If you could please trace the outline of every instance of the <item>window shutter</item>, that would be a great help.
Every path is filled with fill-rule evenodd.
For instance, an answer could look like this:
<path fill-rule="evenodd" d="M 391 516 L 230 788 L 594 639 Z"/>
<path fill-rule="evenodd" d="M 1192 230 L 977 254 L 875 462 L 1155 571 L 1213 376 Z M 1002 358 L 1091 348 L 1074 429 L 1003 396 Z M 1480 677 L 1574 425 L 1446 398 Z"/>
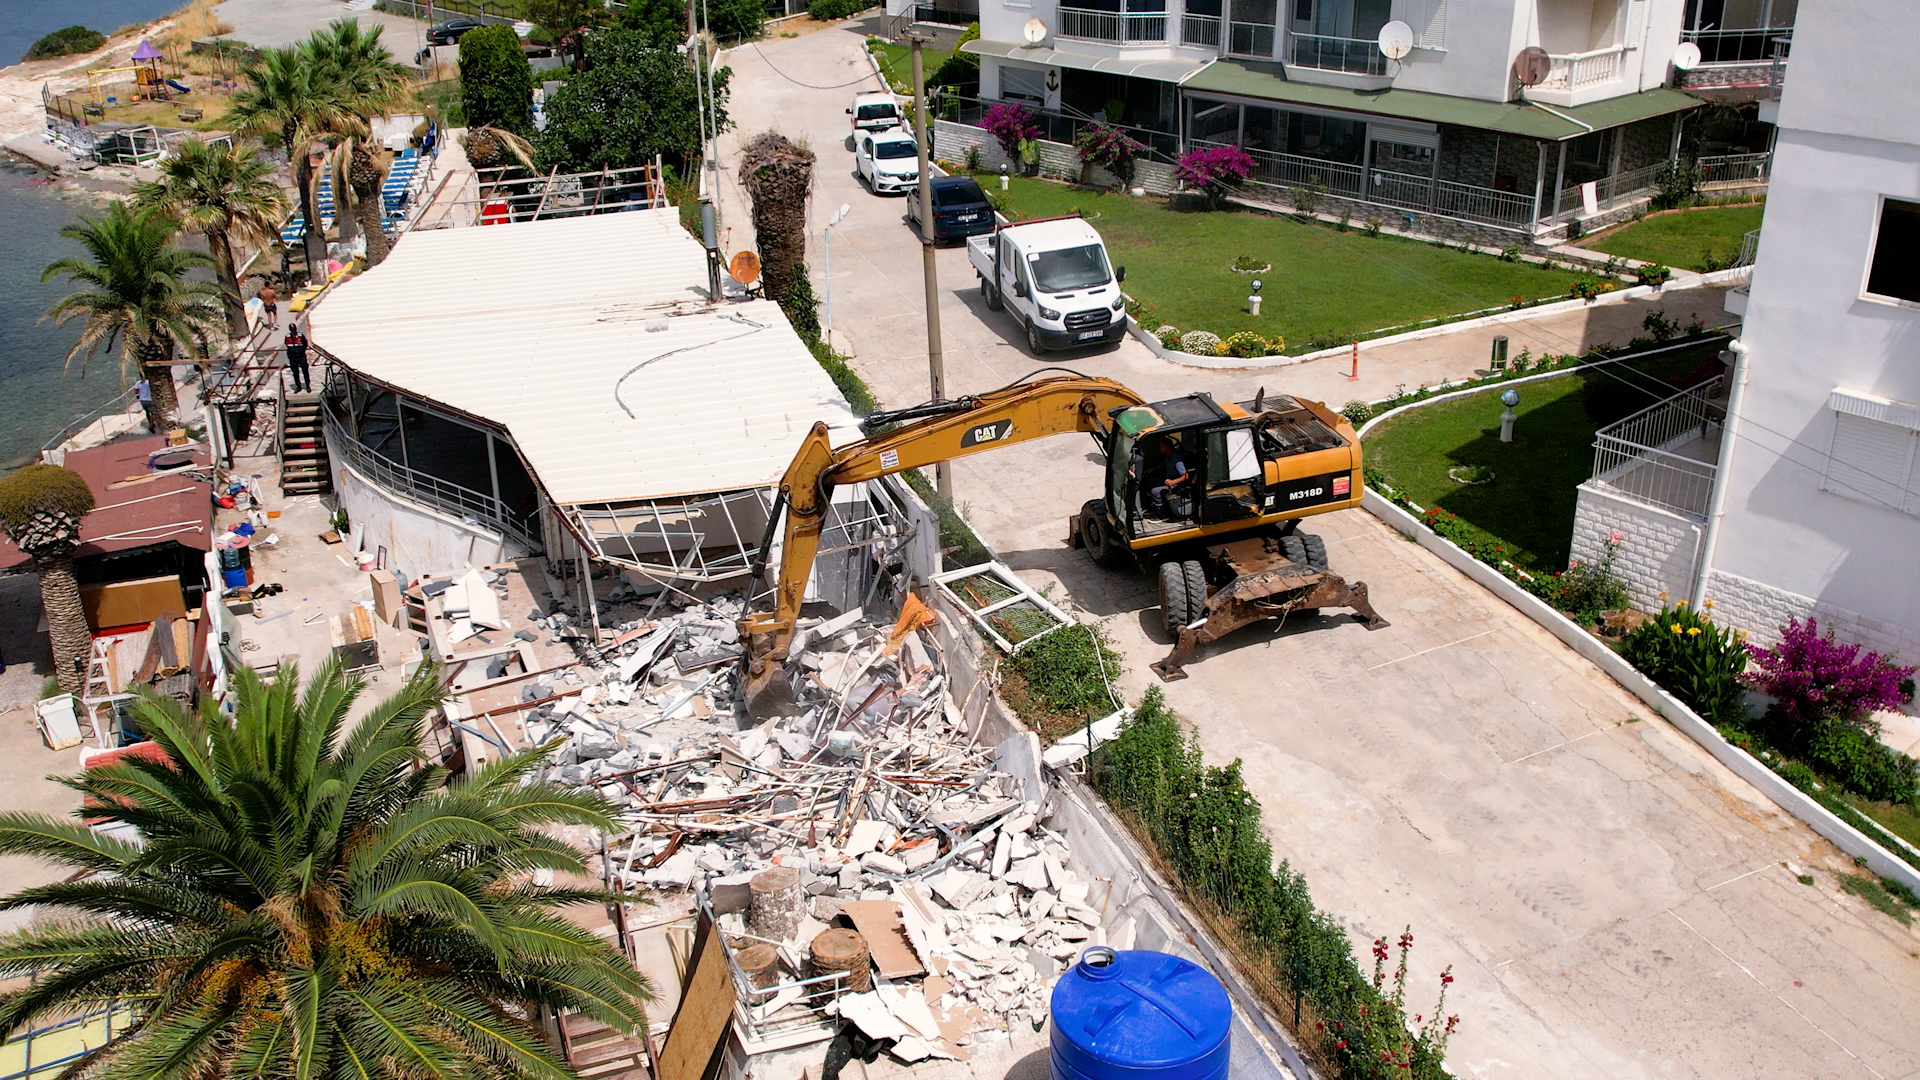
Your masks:
<path fill-rule="evenodd" d="M 1648 3 L 1644 0 L 1630 0 L 1625 45 L 1631 49 L 1641 48 L 1645 43 Z"/>
<path fill-rule="evenodd" d="M 1883 506 L 1920 513 L 1920 499 L 1912 490 L 1917 486 L 1911 472 L 1915 433 L 1898 426 L 1843 413 L 1835 415 L 1836 425 L 1822 488 L 1843 496 Z"/>
<path fill-rule="evenodd" d="M 1413 24 L 1417 31 L 1419 47 L 1431 49 L 1444 49 L 1444 43 L 1448 0 L 1424 0 L 1421 4 L 1420 19 Z"/>

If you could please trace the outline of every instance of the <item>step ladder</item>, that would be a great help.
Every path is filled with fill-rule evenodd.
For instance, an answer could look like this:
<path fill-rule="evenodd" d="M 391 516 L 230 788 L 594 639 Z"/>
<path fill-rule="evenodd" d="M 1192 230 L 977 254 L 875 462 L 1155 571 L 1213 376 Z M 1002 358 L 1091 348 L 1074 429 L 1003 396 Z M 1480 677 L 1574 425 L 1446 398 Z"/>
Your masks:
<path fill-rule="evenodd" d="M 281 492 L 287 496 L 323 493 L 331 491 L 331 471 L 322 425 L 320 398 L 316 393 L 287 393 L 282 396 L 277 424 L 277 437 Z"/>
<path fill-rule="evenodd" d="M 85 711 L 85 719 L 90 726 L 97 746 L 104 750 L 117 746 L 118 729 L 116 709 L 119 702 L 131 700 L 134 694 L 114 692 L 111 673 L 112 659 L 110 654 L 111 642 L 94 638 L 80 701 Z"/>

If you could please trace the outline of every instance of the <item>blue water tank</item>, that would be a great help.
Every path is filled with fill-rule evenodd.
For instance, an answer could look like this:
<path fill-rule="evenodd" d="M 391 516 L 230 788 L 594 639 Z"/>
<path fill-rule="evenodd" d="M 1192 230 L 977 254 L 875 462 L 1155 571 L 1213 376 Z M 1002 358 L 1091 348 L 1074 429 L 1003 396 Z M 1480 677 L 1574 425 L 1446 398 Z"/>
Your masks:
<path fill-rule="evenodd" d="M 1098 946 L 1086 950 L 1079 961 L 1058 980 L 1051 996 L 1051 1080 L 1223 1080 L 1228 1074 L 1232 1006 L 1218 978 L 1190 961 L 1164 953 L 1141 950 L 1118 951 Z"/>

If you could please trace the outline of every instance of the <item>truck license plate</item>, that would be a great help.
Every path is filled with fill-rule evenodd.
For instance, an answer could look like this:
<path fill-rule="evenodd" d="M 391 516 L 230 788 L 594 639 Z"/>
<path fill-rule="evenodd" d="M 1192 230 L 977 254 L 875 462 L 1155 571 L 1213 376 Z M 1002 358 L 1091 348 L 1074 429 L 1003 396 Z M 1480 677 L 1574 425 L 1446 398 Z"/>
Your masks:
<path fill-rule="evenodd" d="M 1090 340 L 1104 336 L 1104 331 L 1094 330 L 1096 331 L 1083 331 L 1078 334 L 1078 340 Z"/>

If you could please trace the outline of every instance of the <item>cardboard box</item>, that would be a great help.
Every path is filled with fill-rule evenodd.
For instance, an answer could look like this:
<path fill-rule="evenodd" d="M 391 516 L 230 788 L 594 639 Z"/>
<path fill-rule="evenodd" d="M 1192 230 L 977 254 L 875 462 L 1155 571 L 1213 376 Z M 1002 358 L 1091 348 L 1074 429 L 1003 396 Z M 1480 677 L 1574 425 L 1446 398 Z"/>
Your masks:
<path fill-rule="evenodd" d="M 376 615 L 380 621 L 392 626 L 404 628 L 405 605 L 396 576 L 391 569 L 377 569 L 369 573 Z"/>

